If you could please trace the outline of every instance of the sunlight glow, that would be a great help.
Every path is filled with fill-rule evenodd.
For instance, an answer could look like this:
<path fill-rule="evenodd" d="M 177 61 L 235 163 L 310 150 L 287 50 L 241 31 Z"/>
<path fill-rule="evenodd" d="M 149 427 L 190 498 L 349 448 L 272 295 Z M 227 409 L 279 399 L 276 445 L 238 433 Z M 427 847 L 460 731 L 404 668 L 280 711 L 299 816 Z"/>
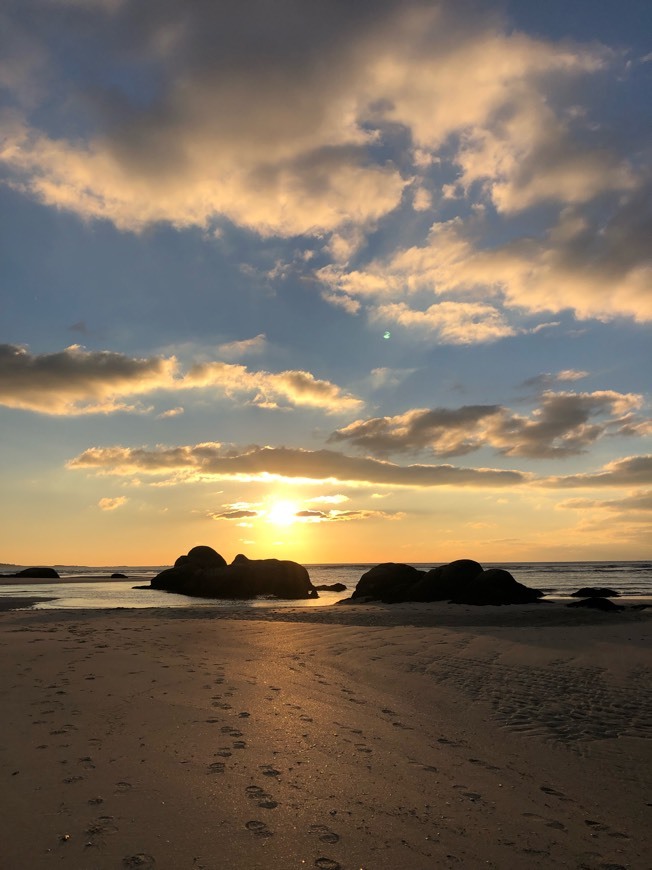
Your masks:
<path fill-rule="evenodd" d="M 296 516 L 298 509 L 296 502 L 285 500 L 273 502 L 267 512 L 267 518 L 269 522 L 279 526 L 287 526 L 292 524 L 298 520 Z"/>

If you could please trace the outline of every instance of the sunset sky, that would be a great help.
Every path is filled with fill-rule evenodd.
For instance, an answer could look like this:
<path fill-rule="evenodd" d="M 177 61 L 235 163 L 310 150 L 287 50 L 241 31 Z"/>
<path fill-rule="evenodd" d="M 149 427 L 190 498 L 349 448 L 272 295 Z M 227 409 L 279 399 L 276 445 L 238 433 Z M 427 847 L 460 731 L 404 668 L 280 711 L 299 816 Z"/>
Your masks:
<path fill-rule="evenodd" d="M 652 311 L 652 4 L 645 0 L 399 2 L 387 0 L 5 0 L 0 11 L 0 216 L 0 466 L 2 473 L 0 561 L 22 564 L 167 564 L 196 544 L 210 544 L 230 562 L 237 553 L 309 562 L 441 562 L 463 557 L 491 561 L 650 558 Z"/>

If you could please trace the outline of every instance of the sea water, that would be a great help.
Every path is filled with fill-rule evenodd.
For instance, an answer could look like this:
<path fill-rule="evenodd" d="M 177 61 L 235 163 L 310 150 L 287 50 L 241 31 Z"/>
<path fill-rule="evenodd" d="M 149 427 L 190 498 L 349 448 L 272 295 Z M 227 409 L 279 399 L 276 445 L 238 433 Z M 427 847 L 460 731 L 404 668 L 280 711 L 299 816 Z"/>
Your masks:
<path fill-rule="evenodd" d="M 26 581 L 0 585 L 0 596 L 15 597 L 28 596 L 54 600 L 39 602 L 34 606 L 38 609 L 133 608 L 158 607 L 242 607 L 325 606 L 350 596 L 362 574 L 373 567 L 373 563 L 306 564 L 313 585 L 344 583 L 347 588 L 342 592 L 321 591 L 319 599 L 285 601 L 269 597 L 249 601 L 195 598 L 157 590 L 133 588 L 140 585 L 148 585 L 150 580 L 167 566 L 109 566 L 97 567 L 62 565 L 54 566 L 60 576 L 59 580 L 33 583 Z M 574 591 L 585 586 L 608 587 L 627 597 L 652 597 L 652 561 L 623 562 L 594 562 L 546 562 L 486 563 L 483 567 L 504 567 L 521 583 L 541 590 L 549 597 L 566 598 Z M 21 566 L 0 564 L 0 574 L 20 570 Z M 427 570 L 441 563 L 412 563 L 416 568 Z M 113 573 L 125 574 L 128 579 L 110 579 Z"/>

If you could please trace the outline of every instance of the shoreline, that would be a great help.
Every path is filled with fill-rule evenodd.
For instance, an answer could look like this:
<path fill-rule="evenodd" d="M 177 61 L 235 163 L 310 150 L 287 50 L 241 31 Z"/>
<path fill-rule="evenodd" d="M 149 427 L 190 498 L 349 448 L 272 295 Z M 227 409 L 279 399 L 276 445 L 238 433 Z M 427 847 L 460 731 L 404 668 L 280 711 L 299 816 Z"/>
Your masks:
<path fill-rule="evenodd" d="M 649 741 L 652 737 L 652 680 L 649 667 L 650 620 L 646 612 L 605 613 L 552 606 L 358 605 L 272 609 L 16 610 L 0 614 L 0 677 L 4 724 L 0 758 L 0 810 L 12 835 L 2 846 L 7 866 L 106 869 L 122 866 L 154 867 L 160 870 L 381 870 L 404 866 L 414 870 L 438 868 L 617 867 L 644 870 L 650 851 Z"/>

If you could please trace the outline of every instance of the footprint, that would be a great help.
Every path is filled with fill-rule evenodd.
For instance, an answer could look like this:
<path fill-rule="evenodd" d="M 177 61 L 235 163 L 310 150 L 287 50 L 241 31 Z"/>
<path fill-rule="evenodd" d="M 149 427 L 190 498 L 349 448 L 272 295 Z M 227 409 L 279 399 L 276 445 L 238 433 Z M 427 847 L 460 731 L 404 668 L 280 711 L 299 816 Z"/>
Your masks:
<path fill-rule="evenodd" d="M 540 790 L 547 794 L 561 798 L 566 798 L 566 796 L 561 792 L 553 788 L 548 786 L 543 785 L 540 786 Z"/>
<path fill-rule="evenodd" d="M 320 841 L 332 844 L 339 842 L 340 836 L 327 826 L 319 824 L 310 825 L 309 832 L 317 834 Z"/>
<path fill-rule="evenodd" d="M 245 823 L 245 828 L 260 837 L 267 837 L 272 836 L 272 833 L 264 822 L 257 820 L 251 820 Z"/>
<path fill-rule="evenodd" d="M 151 855 L 144 853 L 137 853 L 137 854 L 123 858 L 123 866 L 131 868 L 138 868 L 142 867 L 144 868 L 155 867 L 156 863 L 155 859 Z"/>
<path fill-rule="evenodd" d="M 99 836 L 100 834 L 115 833 L 119 830 L 112 816 L 101 816 L 86 829 L 86 834 L 91 837 Z"/>
<path fill-rule="evenodd" d="M 324 857 L 320 857 L 315 860 L 315 867 L 319 870 L 341 870 L 341 865 L 337 862 L 331 859 Z"/>
<path fill-rule="evenodd" d="M 207 771 L 210 774 L 219 774 L 224 773 L 225 769 L 225 762 L 213 762 L 208 766 Z"/>
<path fill-rule="evenodd" d="M 278 803 L 266 792 L 261 787 L 254 785 L 246 787 L 245 792 L 250 799 L 257 801 L 257 806 L 267 809 L 272 809 L 277 807 Z"/>
<path fill-rule="evenodd" d="M 122 793 L 128 792 L 132 789 L 132 785 L 125 781 L 121 781 L 116 784 L 116 791 Z"/>

